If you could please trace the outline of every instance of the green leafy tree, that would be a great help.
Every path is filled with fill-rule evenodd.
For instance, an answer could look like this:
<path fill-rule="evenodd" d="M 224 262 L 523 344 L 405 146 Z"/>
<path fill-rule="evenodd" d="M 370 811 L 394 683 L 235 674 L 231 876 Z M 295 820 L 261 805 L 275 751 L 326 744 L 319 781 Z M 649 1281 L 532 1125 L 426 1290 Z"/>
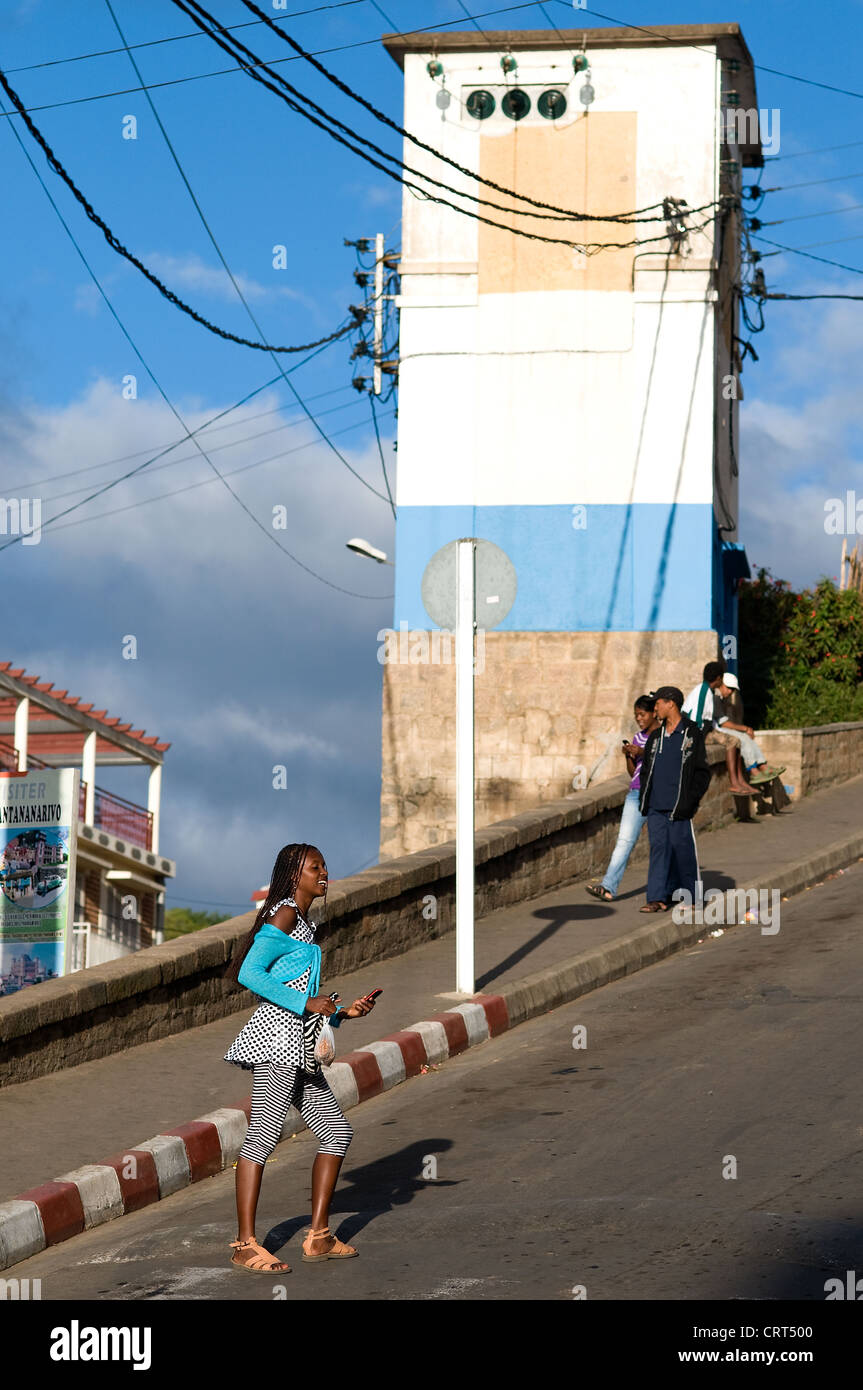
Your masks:
<path fill-rule="evenodd" d="M 787 581 L 774 578 L 768 569 L 760 568 L 754 580 L 741 582 L 738 593 L 739 677 L 745 700 L 745 718 L 754 727 L 766 727 L 767 715 L 776 681 L 784 660 L 783 642 L 787 626 L 795 609 L 797 597 Z"/>
<path fill-rule="evenodd" d="M 740 674 L 748 721 L 763 728 L 810 727 L 830 723 L 863 720 L 863 598 L 854 590 L 839 591 L 833 581 L 824 577 L 813 587 L 795 594 L 785 581 L 775 580 L 768 571 L 760 569 L 755 580 L 741 586 L 739 611 L 740 623 Z"/>
<path fill-rule="evenodd" d="M 227 920 L 232 914 L 228 912 L 214 912 L 194 911 L 188 908 L 170 908 L 165 913 L 165 921 L 164 938 L 168 940 Z"/>
<path fill-rule="evenodd" d="M 859 593 L 850 589 L 840 593 L 832 581 L 824 578 L 812 589 L 797 594 L 794 612 L 787 626 L 782 648 L 783 659 L 772 694 L 767 718 L 772 727 L 802 727 L 863 719 L 863 602 Z"/>

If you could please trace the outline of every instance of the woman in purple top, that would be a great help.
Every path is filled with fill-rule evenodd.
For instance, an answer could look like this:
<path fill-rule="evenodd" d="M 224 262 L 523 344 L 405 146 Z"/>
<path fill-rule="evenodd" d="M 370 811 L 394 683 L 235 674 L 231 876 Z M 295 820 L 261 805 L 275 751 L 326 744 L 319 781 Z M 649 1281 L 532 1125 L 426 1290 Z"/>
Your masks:
<path fill-rule="evenodd" d="M 626 759 L 627 770 L 631 777 L 630 788 L 624 801 L 618 839 L 605 875 L 600 884 L 592 883 L 585 886 L 589 894 L 609 903 L 615 898 L 630 854 L 647 819 L 639 811 L 640 761 L 649 735 L 658 725 L 655 713 L 655 700 L 644 694 L 635 701 L 634 716 L 639 728 L 631 742 L 624 741 L 622 750 Z"/>

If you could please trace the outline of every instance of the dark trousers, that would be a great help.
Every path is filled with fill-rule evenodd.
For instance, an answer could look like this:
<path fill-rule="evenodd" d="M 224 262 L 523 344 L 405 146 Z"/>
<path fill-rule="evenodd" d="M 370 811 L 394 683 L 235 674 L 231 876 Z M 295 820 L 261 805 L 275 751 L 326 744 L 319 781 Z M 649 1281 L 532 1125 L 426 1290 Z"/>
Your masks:
<path fill-rule="evenodd" d="M 675 889 L 684 888 L 690 893 L 692 903 L 696 898 L 696 881 L 699 877 L 696 844 L 691 820 L 670 821 L 668 812 L 649 810 L 647 819 L 650 849 L 647 890 L 647 902 L 661 901 L 670 905 Z"/>

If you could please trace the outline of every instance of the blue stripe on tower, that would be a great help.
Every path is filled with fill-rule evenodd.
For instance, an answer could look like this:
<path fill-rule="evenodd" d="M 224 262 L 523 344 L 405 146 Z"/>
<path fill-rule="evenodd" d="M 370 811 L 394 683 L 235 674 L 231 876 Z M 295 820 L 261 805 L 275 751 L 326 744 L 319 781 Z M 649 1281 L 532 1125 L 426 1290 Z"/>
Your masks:
<path fill-rule="evenodd" d="M 425 506 L 400 506 L 397 525 L 394 627 L 405 620 L 412 629 L 434 627 L 421 602 L 421 579 L 431 554 L 448 541 L 472 534 L 496 543 L 510 556 L 518 575 L 518 597 L 500 630 L 573 631 L 705 630 L 712 627 L 712 564 L 715 523 L 711 504 L 642 503 L 613 505 Z"/>

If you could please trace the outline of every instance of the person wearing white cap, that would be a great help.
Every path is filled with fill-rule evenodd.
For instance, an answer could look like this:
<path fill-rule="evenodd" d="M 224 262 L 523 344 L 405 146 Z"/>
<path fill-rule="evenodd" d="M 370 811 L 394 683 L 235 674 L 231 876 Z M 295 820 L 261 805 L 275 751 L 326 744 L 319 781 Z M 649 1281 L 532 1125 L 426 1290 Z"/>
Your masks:
<path fill-rule="evenodd" d="M 730 789 L 734 795 L 751 795 L 751 788 L 744 775 L 739 743 L 735 734 L 719 729 L 717 721 L 729 715 L 718 692 L 725 672 L 725 662 L 713 660 L 704 666 L 702 682 L 695 686 L 686 699 L 681 711 L 694 721 L 709 739 L 724 746 Z"/>
<path fill-rule="evenodd" d="M 724 672 L 718 690 L 723 704 L 716 712 L 718 728 L 740 742 L 740 755 L 745 772 L 753 785 L 772 781 L 784 771 L 784 767 L 774 768 L 767 765 L 766 756 L 755 741 L 753 728 L 742 723 L 731 722 L 730 714 L 734 714 L 742 721 L 743 709 L 738 678 L 733 673 Z"/>

